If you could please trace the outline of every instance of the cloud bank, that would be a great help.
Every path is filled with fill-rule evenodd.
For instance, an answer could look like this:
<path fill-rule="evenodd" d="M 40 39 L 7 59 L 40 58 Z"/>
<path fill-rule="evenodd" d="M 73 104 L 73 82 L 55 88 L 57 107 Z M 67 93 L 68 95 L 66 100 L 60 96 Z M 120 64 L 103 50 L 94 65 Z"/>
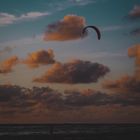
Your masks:
<path fill-rule="evenodd" d="M 43 113 L 46 111 L 63 111 L 68 110 L 66 111 L 73 110 L 77 110 L 82 109 L 88 107 L 93 107 L 109 105 L 130 106 L 139 106 L 140 104 L 140 94 L 134 95 L 136 94 L 119 94 L 121 93 L 115 94 L 109 94 L 102 92 L 89 89 L 81 91 L 77 90 L 67 90 L 62 93 L 56 90 L 54 90 L 48 87 L 34 87 L 31 89 L 18 86 L 14 85 L 0 85 L 0 114 L 3 115 L 13 115 L 22 114 L 39 113 Z"/>

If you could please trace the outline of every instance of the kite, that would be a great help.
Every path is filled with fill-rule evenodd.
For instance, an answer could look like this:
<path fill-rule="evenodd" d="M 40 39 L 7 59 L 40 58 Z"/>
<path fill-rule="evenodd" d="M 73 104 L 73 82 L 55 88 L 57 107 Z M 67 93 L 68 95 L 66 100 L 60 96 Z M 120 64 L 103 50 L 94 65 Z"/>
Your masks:
<path fill-rule="evenodd" d="M 101 38 L 101 34 L 99 29 L 95 26 L 88 26 L 84 27 L 82 31 L 82 35 L 83 35 L 87 32 L 87 28 L 91 28 L 95 30 L 97 34 L 98 40 L 102 39 Z"/>

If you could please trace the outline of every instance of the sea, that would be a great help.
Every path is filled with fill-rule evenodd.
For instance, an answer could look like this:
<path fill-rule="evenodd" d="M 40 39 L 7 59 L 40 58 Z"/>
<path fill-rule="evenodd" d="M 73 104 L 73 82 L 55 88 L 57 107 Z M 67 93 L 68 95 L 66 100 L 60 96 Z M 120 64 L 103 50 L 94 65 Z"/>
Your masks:
<path fill-rule="evenodd" d="M 117 140 L 124 139 L 122 140 L 129 139 L 136 140 L 140 140 L 140 124 L 73 124 L 69 123 L 71 124 L 1 124 L 0 127 L 0 140 L 2 140 L 5 138 L 11 139 L 27 139 L 25 140 L 32 139 L 48 139 L 53 140 L 58 139 L 63 140 L 61 139 L 70 140 L 102 140 Z"/>

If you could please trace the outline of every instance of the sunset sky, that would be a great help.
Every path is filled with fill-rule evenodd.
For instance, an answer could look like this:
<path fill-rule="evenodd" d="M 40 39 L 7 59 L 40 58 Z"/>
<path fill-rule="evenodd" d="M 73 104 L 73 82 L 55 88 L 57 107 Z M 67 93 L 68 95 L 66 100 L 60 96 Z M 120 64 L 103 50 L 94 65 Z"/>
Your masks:
<path fill-rule="evenodd" d="M 16 0 L 0 0 L 0 123 L 55 123 L 78 122 L 101 123 L 119 123 L 124 122 L 129 123 L 140 123 L 140 35 L 140 0 L 58 0 L 26 0 L 22 1 Z M 89 29 L 87 35 L 81 37 L 82 29 L 88 25 L 93 25 L 98 27 L 101 32 L 101 40 L 98 40 L 95 30 Z"/>

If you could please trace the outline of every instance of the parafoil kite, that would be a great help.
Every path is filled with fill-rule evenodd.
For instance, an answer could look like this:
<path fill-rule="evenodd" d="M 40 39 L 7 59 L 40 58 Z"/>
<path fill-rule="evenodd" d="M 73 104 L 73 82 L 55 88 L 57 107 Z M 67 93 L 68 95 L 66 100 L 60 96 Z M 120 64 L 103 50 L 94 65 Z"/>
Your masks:
<path fill-rule="evenodd" d="M 87 30 L 87 28 L 91 28 L 95 30 L 97 34 L 98 40 L 102 39 L 101 38 L 101 34 L 99 29 L 95 26 L 87 26 L 83 28 L 82 32 L 83 36 L 86 32 Z"/>

